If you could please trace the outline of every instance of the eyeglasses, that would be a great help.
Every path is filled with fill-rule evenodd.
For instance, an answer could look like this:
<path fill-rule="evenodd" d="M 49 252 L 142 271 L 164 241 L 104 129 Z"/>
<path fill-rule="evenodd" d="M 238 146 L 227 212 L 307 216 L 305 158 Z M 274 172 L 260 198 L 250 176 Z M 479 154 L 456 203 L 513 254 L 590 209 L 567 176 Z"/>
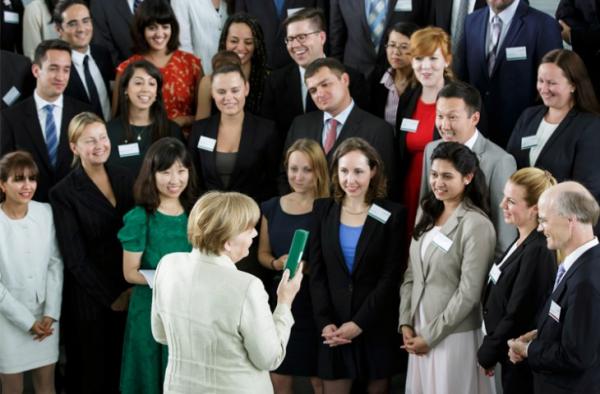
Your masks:
<path fill-rule="evenodd" d="M 385 45 L 384 45 L 386 49 L 391 50 L 406 51 L 410 49 L 409 45 L 407 44 L 399 44 L 401 45 L 395 44 L 387 44 Z"/>
<path fill-rule="evenodd" d="M 284 41 L 286 45 L 288 45 L 292 43 L 296 40 L 297 40 L 299 44 L 303 44 L 305 42 L 309 35 L 320 33 L 322 31 L 314 31 L 307 33 L 299 34 L 295 36 L 289 36 L 284 38 Z"/>

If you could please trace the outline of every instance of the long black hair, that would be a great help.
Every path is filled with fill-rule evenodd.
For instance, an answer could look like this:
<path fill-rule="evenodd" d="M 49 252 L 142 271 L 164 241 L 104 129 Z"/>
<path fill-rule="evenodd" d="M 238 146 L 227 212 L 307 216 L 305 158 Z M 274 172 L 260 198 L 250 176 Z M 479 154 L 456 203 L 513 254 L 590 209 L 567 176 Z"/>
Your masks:
<path fill-rule="evenodd" d="M 466 185 L 463 194 L 463 199 L 466 204 L 479 209 L 489 216 L 489 202 L 485 176 L 479 167 L 479 161 L 475 153 L 470 150 L 467 146 L 456 142 L 441 142 L 434 150 L 431 157 L 431 162 L 437 159 L 449 161 L 463 177 L 473 173 L 473 177 L 470 183 Z M 413 238 L 416 240 L 426 232 L 432 229 L 436 221 L 444 211 L 444 203 L 436 198 L 431 189 L 420 201 L 420 205 L 422 209 L 422 215 L 413 232 Z M 429 174 L 423 174 L 423 176 L 429 176 Z"/>

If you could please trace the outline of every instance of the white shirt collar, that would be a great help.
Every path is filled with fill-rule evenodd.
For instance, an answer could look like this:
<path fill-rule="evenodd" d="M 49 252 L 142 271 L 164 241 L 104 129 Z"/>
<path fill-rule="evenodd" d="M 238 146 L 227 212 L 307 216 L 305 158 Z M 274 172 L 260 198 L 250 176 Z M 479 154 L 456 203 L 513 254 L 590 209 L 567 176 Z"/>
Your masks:
<path fill-rule="evenodd" d="M 91 56 L 90 46 L 88 44 L 88 47 L 85 53 L 82 53 L 78 51 L 74 50 L 71 51 L 71 56 L 72 62 L 79 66 L 82 66 L 86 55 Z"/>
<path fill-rule="evenodd" d="M 329 119 L 334 118 L 343 126 L 345 124 L 348 117 L 350 113 L 354 107 L 354 101 L 352 100 L 350 104 L 341 112 L 336 116 L 335 117 L 329 113 L 325 112 L 324 113 L 324 123 L 326 123 Z"/>
<path fill-rule="evenodd" d="M 506 26 L 509 26 L 516 12 L 516 10 L 519 4 L 520 0 L 515 0 L 512 4 L 502 11 L 496 15 L 502 20 L 503 31 Z M 492 19 L 496 14 L 490 8 L 489 17 L 489 22 L 491 25 Z"/>
<path fill-rule="evenodd" d="M 565 274 L 575 262 L 580 257 L 587 251 L 593 247 L 599 244 L 598 238 L 594 237 L 593 239 L 580 246 L 577 248 L 567 256 L 565 258 L 562 263 L 565 268 Z"/>
<path fill-rule="evenodd" d="M 54 102 L 49 102 L 45 100 L 39 96 L 36 90 L 34 92 L 34 99 L 36 106 L 37 111 L 39 111 L 43 109 L 46 105 L 53 105 L 58 108 L 62 109 L 63 105 L 63 97 L 62 93 Z"/>
<path fill-rule="evenodd" d="M 471 138 L 467 140 L 464 144 L 466 146 L 471 150 L 473 150 L 473 147 L 477 140 L 479 133 L 477 129 L 475 129 L 475 131 Z"/>

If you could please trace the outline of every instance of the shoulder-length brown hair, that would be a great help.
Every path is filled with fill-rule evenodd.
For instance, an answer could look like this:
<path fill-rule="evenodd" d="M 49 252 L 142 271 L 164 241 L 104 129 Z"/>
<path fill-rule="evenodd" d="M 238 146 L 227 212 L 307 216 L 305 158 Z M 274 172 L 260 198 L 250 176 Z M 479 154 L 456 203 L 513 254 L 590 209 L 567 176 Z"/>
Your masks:
<path fill-rule="evenodd" d="M 197 178 L 190 154 L 181 141 L 172 137 L 165 137 L 152 144 L 145 155 L 139 174 L 134 185 L 134 196 L 136 204 L 143 206 L 148 213 L 155 213 L 160 203 L 160 197 L 156 182 L 156 173 L 168 169 L 178 160 L 189 172 L 188 185 L 180 195 L 179 199 L 186 212 L 190 212 L 197 198 Z"/>
<path fill-rule="evenodd" d="M 315 198 L 320 198 L 329 197 L 330 193 L 330 178 L 329 178 L 327 161 L 324 153 L 319 143 L 311 139 L 302 138 L 296 141 L 290 146 L 286 152 L 284 160 L 284 166 L 287 174 L 288 165 L 291 154 L 296 151 L 304 153 L 308 157 L 313 169 L 314 177 L 314 194 Z"/>
<path fill-rule="evenodd" d="M 333 159 L 331 166 L 332 181 L 334 190 L 333 197 L 336 202 L 341 203 L 346 194 L 341 187 L 339 182 L 338 171 L 339 162 L 340 158 L 353 151 L 359 151 L 367 158 L 370 169 L 376 171 L 374 176 L 371 178 L 367 192 L 365 196 L 365 203 L 370 204 L 376 199 L 385 198 L 387 193 L 387 179 L 385 173 L 384 165 L 378 153 L 368 142 L 361 138 L 357 137 L 352 137 L 342 142 L 334 152 Z"/>

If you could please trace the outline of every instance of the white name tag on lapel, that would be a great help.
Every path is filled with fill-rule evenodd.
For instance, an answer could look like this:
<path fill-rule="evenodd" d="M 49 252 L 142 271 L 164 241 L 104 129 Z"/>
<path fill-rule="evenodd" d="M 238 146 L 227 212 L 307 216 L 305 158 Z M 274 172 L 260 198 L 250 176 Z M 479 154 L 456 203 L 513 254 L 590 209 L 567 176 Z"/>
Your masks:
<path fill-rule="evenodd" d="M 402 131 L 409 132 L 416 132 L 419 124 L 419 121 L 414 119 L 404 118 L 403 119 L 400 128 Z"/>
<path fill-rule="evenodd" d="M 493 264 L 489 274 L 489 277 L 493 284 L 496 284 L 502 273 L 502 272 L 498 266 L 497 264 Z"/>
<path fill-rule="evenodd" d="M 391 215 L 391 212 L 390 212 L 383 208 L 375 204 L 372 204 L 368 212 L 368 215 L 378 221 L 384 224 L 385 224 Z"/>
<path fill-rule="evenodd" d="M 527 58 L 527 53 L 526 48 L 525 46 L 522 46 L 518 47 L 510 47 L 506 48 L 506 57 L 507 61 L 526 60 Z"/>
<path fill-rule="evenodd" d="M 299 8 L 289 8 L 287 11 L 287 17 L 289 17 L 295 14 L 304 8 L 300 7 L 297 7 Z"/>
<path fill-rule="evenodd" d="M 204 136 L 201 136 L 198 143 L 197 147 L 200 149 L 205 150 L 211 152 L 213 152 L 216 144 L 216 139 Z"/>
<path fill-rule="evenodd" d="M 408 12 L 412 11 L 412 0 L 398 0 L 395 6 L 394 11 L 399 12 Z"/>
<path fill-rule="evenodd" d="M 556 322 L 560 322 L 560 319 L 561 307 L 553 300 L 552 299 L 549 312 L 549 316 L 555 320 Z"/>
<path fill-rule="evenodd" d="M 453 241 L 445 235 L 439 231 L 437 231 L 432 240 L 436 245 L 446 252 L 450 249 L 453 243 Z"/>
<path fill-rule="evenodd" d="M 14 86 L 3 96 L 3 100 L 5 104 L 8 106 L 12 105 L 21 95 L 20 91 Z"/>
<path fill-rule="evenodd" d="M 140 152 L 139 145 L 136 141 L 135 143 L 124 144 L 118 145 L 118 149 L 119 155 L 121 158 L 134 156 L 139 156 Z"/>
<path fill-rule="evenodd" d="M 521 140 L 521 149 L 524 150 L 532 148 L 537 146 L 538 144 L 538 140 L 537 135 L 533 135 L 531 136 L 523 137 Z"/>
<path fill-rule="evenodd" d="M 9 11 L 4 11 L 4 19 L 6 23 L 14 24 L 18 24 L 19 22 L 19 14 L 15 12 Z"/>

